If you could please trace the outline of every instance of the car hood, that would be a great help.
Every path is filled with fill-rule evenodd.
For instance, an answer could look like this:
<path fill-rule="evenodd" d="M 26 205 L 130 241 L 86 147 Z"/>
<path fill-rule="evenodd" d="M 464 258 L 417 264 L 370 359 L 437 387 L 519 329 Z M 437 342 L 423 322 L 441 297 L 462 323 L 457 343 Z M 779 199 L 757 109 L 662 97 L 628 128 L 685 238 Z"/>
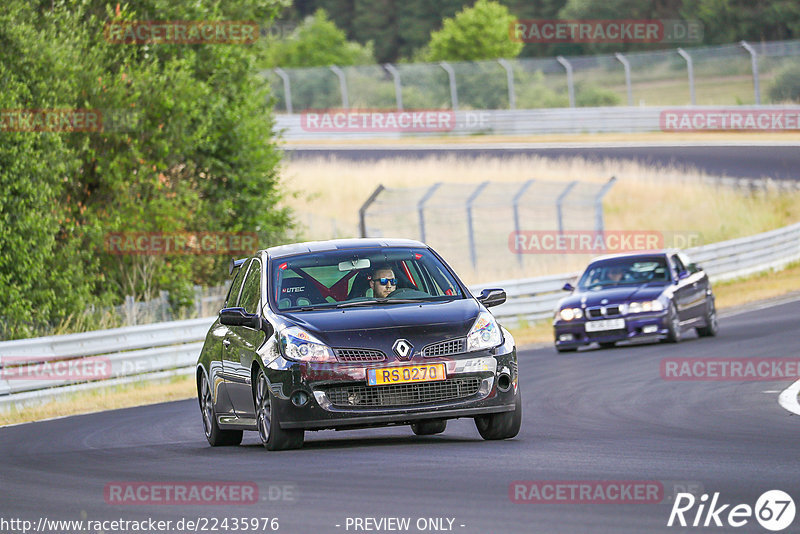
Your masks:
<path fill-rule="evenodd" d="M 665 290 L 669 285 L 665 283 L 649 283 L 641 285 L 623 285 L 595 290 L 581 291 L 577 291 L 560 301 L 560 307 L 570 306 L 577 307 L 583 305 L 589 307 L 610 304 L 616 304 L 634 301 L 649 300 L 657 299 Z"/>
<path fill-rule="evenodd" d="M 300 312 L 283 314 L 285 319 L 304 329 L 332 347 L 373 348 L 390 348 L 396 339 L 405 338 L 418 348 L 428 343 L 450 338 L 465 337 L 481 310 L 480 306 L 474 299 L 457 299 L 451 301 L 367 306 L 341 309 Z"/>

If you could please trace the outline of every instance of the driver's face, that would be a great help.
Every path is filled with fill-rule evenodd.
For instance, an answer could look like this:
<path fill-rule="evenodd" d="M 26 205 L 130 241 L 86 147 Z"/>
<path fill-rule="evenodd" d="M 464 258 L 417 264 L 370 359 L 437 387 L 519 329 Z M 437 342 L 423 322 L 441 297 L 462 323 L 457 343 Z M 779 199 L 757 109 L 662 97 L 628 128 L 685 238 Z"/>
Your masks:
<path fill-rule="evenodd" d="M 396 290 L 396 286 L 389 282 L 385 285 L 380 284 L 380 279 L 383 278 L 391 279 L 395 278 L 394 274 L 392 270 L 380 270 L 374 273 L 370 284 L 373 291 L 373 296 L 377 298 L 384 298 Z"/>
<path fill-rule="evenodd" d="M 617 268 L 615 269 L 611 269 L 609 272 L 609 279 L 613 281 L 618 281 L 622 279 L 624 273 L 622 269 Z"/>

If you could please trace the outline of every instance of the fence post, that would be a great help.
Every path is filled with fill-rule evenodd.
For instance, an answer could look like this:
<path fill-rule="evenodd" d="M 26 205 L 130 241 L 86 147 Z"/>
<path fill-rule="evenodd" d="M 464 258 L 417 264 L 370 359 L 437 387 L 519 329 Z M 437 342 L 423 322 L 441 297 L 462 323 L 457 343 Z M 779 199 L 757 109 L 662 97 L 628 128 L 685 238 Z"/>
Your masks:
<path fill-rule="evenodd" d="M 398 70 L 391 64 L 387 63 L 384 66 L 388 72 L 392 75 L 394 83 L 395 89 L 396 99 L 396 103 L 398 111 L 403 111 L 402 88 L 400 74 Z"/>
<path fill-rule="evenodd" d="M 575 107 L 575 99 L 574 88 L 573 71 L 571 63 L 567 59 L 562 56 L 558 56 L 556 59 L 565 69 L 567 78 L 568 90 L 570 107 L 573 108 Z"/>
<path fill-rule="evenodd" d="M 447 72 L 449 79 L 451 99 L 451 103 L 453 111 L 456 111 L 458 108 L 458 101 L 457 88 L 455 76 L 455 72 L 447 62 L 443 61 L 438 64 Z"/>
<path fill-rule="evenodd" d="M 631 78 L 630 63 L 624 55 L 620 53 L 615 53 L 616 59 L 621 62 L 624 68 L 626 82 L 627 96 L 629 106 L 634 106 L 633 102 L 632 87 Z"/>
<path fill-rule="evenodd" d="M 466 202 L 467 219 L 468 227 L 468 233 L 470 252 L 473 268 L 476 268 L 477 264 L 477 259 L 472 216 L 472 206 L 474 201 L 475 201 L 482 191 L 490 182 L 485 181 L 480 184 L 477 187 L 469 197 Z"/>
<path fill-rule="evenodd" d="M 426 242 L 426 236 L 424 214 L 424 208 L 425 204 L 442 184 L 441 182 L 437 182 L 430 188 L 426 192 L 419 201 L 417 205 L 418 215 L 419 219 L 420 233 L 420 241 L 424 243 Z"/>
<path fill-rule="evenodd" d="M 365 219 L 366 211 L 369 207 L 375 200 L 380 193 L 385 189 L 383 185 L 379 184 L 375 190 L 366 201 L 359 209 L 360 231 L 360 237 L 364 238 L 367 237 L 366 224 Z"/>
<path fill-rule="evenodd" d="M 291 90 L 290 79 L 288 75 L 283 69 L 279 68 L 275 68 L 274 71 L 276 74 L 282 78 L 284 87 L 285 101 L 287 113 L 292 114 L 293 112 L 292 99 Z"/>
<path fill-rule="evenodd" d="M 136 304 L 133 296 L 129 295 L 125 295 L 125 308 L 127 319 L 127 325 L 137 325 L 136 316 Z"/>
<path fill-rule="evenodd" d="M 689 80 L 690 96 L 691 105 L 696 105 L 695 84 L 694 80 L 693 63 L 692 57 L 684 50 L 682 48 L 678 48 L 677 51 L 679 55 L 684 58 L 687 64 L 688 76 Z"/>
<path fill-rule="evenodd" d="M 521 231 L 519 217 L 519 201 L 527 190 L 536 180 L 529 180 L 525 182 L 514 196 L 512 202 L 513 208 L 514 226 L 517 237 Z M 517 253 L 520 266 L 523 267 L 523 258 L 521 250 L 518 250 Z"/>
<path fill-rule="evenodd" d="M 564 230 L 563 219 L 563 209 L 562 211 L 563 202 L 566 197 L 570 192 L 578 183 L 578 181 L 571 181 L 565 188 L 558 196 L 556 202 L 557 217 L 558 227 L 559 234 L 563 234 Z"/>
<path fill-rule="evenodd" d="M 595 231 L 598 233 L 604 233 L 604 227 L 603 213 L 602 200 L 603 198 L 617 180 L 615 176 L 612 176 L 609 180 L 599 191 L 595 197 L 594 203 L 595 213 Z"/>
<path fill-rule="evenodd" d="M 341 68 L 335 65 L 329 67 L 339 79 L 342 102 L 343 109 L 349 109 L 349 103 L 348 92 L 345 75 Z"/>
<path fill-rule="evenodd" d="M 740 44 L 751 56 L 752 73 L 754 86 L 755 99 L 756 105 L 761 105 L 761 101 L 759 77 L 757 53 L 750 44 L 743 40 Z"/>
<path fill-rule="evenodd" d="M 513 73 L 510 63 L 505 59 L 501 59 L 503 58 L 497 60 L 499 64 L 503 67 L 506 72 L 509 104 L 509 109 L 516 109 L 516 103 L 514 82 Z"/>

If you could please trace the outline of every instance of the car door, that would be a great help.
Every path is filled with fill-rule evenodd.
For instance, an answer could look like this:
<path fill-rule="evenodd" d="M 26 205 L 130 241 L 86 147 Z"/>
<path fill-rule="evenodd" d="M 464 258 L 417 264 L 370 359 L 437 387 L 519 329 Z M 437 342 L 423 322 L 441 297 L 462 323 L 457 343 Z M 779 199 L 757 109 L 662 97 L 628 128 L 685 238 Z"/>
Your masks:
<path fill-rule="evenodd" d="M 701 270 L 683 253 L 678 253 L 678 256 L 688 273 L 687 284 L 688 289 L 687 304 L 688 315 L 692 318 L 697 318 L 703 316 L 705 309 L 706 296 L 709 285 L 709 281 L 705 272 Z"/>
<path fill-rule="evenodd" d="M 669 254 L 669 258 L 672 270 L 674 290 L 673 293 L 673 301 L 677 309 L 679 317 L 682 322 L 691 319 L 692 315 L 692 311 L 693 289 L 689 274 L 678 253 Z"/>
<path fill-rule="evenodd" d="M 254 418 L 255 414 L 250 373 L 257 349 L 261 346 L 265 338 L 263 331 L 243 326 L 231 326 L 223 344 L 223 363 L 228 392 L 235 412 L 238 418 L 243 419 Z M 261 285 L 262 267 L 260 259 L 254 258 L 251 262 L 243 283 L 237 303 L 238 307 L 244 308 L 247 313 L 260 313 L 261 305 Z"/>

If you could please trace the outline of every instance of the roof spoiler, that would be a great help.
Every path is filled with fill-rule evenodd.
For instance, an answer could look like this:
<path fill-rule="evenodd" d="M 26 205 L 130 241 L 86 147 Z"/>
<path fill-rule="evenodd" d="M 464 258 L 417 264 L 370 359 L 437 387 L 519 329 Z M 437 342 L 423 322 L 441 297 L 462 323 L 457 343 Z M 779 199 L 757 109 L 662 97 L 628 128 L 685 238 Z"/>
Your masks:
<path fill-rule="evenodd" d="M 248 258 L 241 258 L 243 259 L 234 260 L 236 259 L 231 259 L 231 261 L 229 265 L 229 274 L 232 275 L 232 274 L 236 268 L 240 267 Z"/>

